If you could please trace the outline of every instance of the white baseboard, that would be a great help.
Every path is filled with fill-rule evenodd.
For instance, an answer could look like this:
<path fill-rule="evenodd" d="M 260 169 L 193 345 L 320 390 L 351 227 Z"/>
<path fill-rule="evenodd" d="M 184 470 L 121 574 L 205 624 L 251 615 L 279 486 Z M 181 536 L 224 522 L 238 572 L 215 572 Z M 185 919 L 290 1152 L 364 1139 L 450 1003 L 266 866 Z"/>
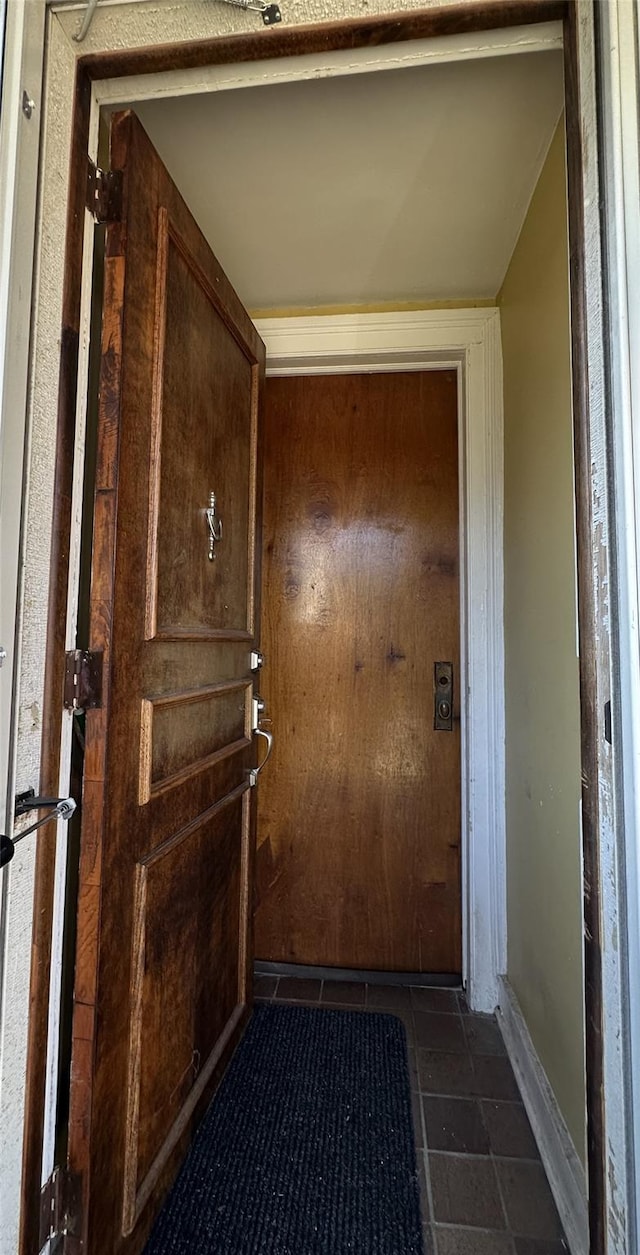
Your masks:
<path fill-rule="evenodd" d="M 500 977 L 500 1004 L 497 1010 L 497 1017 L 533 1131 L 564 1229 L 571 1255 L 589 1255 L 588 1201 L 585 1174 L 541 1062 L 536 1052 L 514 991 L 505 977 Z"/>

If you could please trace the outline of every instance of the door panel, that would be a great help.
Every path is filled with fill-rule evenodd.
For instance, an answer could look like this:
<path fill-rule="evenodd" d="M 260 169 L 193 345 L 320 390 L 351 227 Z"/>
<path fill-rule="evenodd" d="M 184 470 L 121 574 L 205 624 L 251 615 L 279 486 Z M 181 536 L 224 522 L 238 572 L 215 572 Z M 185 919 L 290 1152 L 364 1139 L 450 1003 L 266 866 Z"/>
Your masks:
<path fill-rule="evenodd" d="M 208 279 L 161 209 L 158 266 L 159 327 L 156 332 L 153 433 L 156 476 L 150 550 L 151 572 L 150 637 L 215 636 L 231 631 L 247 639 L 252 633 L 252 547 L 249 502 L 254 493 L 251 430 L 254 414 L 243 402 L 252 387 L 253 364 L 220 316 Z M 236 511 L 225 511 L 223 541 L 214 577 L 200 557 L 208 539 L 203 531 L 201 510 L 207 507 L 213 489 L 223 510 L 232 493 Z M 185 528 L 184 501 L 196 502 Z M 236 509 L 244 494 L 248 508 Z"/>
<path fill-rule="evenodd" d="M 231 794 L 209 818 L 201 817 L 139 864 L 136 870 L 134 924 L 136 935 L 130 1049 L 129 1102 L 125 1173 L 125 1224 L 133 1222 L 154 1183 L 156 1158 L 167 1154 L 215 1065 L 219 1044 L 238 1007 L 238 976 L 241 917 L 242 846 L 237 833 L 242 830 L 243 797 Z M 143 1066 L 151 1056 L 154 1067 Z"/>
<path fill-rule="evenodd" d="M 245 1025 L 250 1008 L 252 850 L 255 828 L 248 773 L 256 758 L 252 742 L 250 651 L 256 647 L 258 501 L 259 495 L 258 405 L 265 352 L 255 330 L 135 117 L 124 113 L 112 121 L 112 166 L 124 173 L 124 217 L 107 232 L 91 602 L 91 648 L 104 651 L 103 709 L 87 712 L 69 1151 L 69 1169 L 81 1178 L 85 1249 L 96 1255 L 139 1253 L 199 1118 Z M 210 560 L 207 509 L 212 490 L 225 528 Z"/>
<path fill-rule="evenodd" d="M 443 371 L 271 379 L 267 383 L 265 465 L 263 648 L 267 662 L 262 689 L 277 735 L 271 765 L 260 788 L 258 832 L 256 954 L 263 960 L 386 970 L 457 972 L 461 971 L 458 494 L 456 373 Z M 454 663 L 454 721 L 452 732 L 434 731 L 434 662 Z"/>

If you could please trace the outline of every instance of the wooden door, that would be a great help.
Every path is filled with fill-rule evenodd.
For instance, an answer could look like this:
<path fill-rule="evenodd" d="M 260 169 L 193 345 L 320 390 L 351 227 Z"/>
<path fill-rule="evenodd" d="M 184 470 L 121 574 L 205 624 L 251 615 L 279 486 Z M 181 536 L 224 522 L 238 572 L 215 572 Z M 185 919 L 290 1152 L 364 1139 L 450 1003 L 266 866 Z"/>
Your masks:
<path fill-rule="evenodd" d="M 124 113 L 112 122 L 111 165 L 124 173 L 122 221 L 107 230 L 91 600 L 91 649 L 104 651 L 103 707 L 87 714 L 68 1166 L 81 1185 L 84 1250 L 91 1255 L 140 1252 L 195 1126 L 245 1025 L 250 1008 L 251 959 L 252 804 L 247 771 L 253 766 L 250 653 L 256 646 L 257 603 L 258 401 L 264 357 L 263 344 L 134 115 Z M 210 559 L 207 509 L 213 491 L 224 532 Z"/>
<path fill-rule="evenodd" d="M 459 973 L 461 965 L 458 482 L 456 375 L 440 372 L 274 378 L 267 381 L 262 639 L 267 665 L 262 688 L 278 737 L 259 801 L 257 873 L 256 955 L 262 960 L 369 969 Z M 454 730 L 434 731 L 434 664 L 445 660 L 454 666 Z"/>

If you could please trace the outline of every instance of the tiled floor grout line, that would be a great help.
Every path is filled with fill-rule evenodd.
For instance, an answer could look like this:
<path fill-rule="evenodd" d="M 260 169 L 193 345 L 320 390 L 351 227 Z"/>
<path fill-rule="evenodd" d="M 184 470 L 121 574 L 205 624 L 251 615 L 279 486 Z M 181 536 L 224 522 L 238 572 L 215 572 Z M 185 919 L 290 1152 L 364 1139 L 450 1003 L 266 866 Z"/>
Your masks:
<path fill-rule="evenodd" d="M 482 1106 L 482 1101 L 478 1099 L 478 1106 L 481 1120 L 487 1136 L 490 1162 L 492 1163 L 493 1171 L 503 1216 L 505 1227 L 505 1231 L 508 1236 L 512 1251 L 515 1255 L 515 1243 L 513 1234 L 510 1227 L 503 1189 L 497 1169 L 492 1145 L 490 1132 L 485 1120 L 485 1115 Z M 476 1072 L 472 1051 L 470 1052 L 472 1060 L 472 1068 L 475 1076 Z M 467 1040 L 466 1030 L 462 1030 L 465 1031 L 465 1040 Z"/>
<path fill-rule="evenodd" d="M 431 1234 L 434 1255 L 438 1255 L 437 1241 L 435 1236 L 434 1227 L 435 1218 L 432 1186 L 429 1159 L 426 1122 L 424 1107 L 420 1090 L 420 1081 L 417 1052 L 417 1041 L 415 1025 L 415 1009 L 410 1002 L 411 1021 L 413 1026 L 412 1039 L 412 1045 L 418 1090 L 419 1107 L 422 1136 L 422 1146 L 421 1150 L 426 1187 L 427 1201 L 429 1215 L 425 1222 Z"/>
<path fill-rule="evenodd" d="M 441 1098 L 450 1101 L 472 1101 L 492 1103 L 500 1103 L 511 1106 L 520 1108 L 524 1106 L 520 1100 L 497 1098 L 481 1094 L 457 1093 L 449 1093 L 437 1090 L 420 1090 L 421 1095 L 426 1098 Z"/>
<path fill-rule="evenodd" d="M 491 1150 L 485 1153 L 481 1152 L 457 1151 L 449 1151 L 438 1148 L 432 1148 L 431 1153 L 446 1157 L 452 1159 L 458 1158 L 465 1159 L 471 1158 L 475 1160 L 479 1160 L 490 1157 L 497 1162 L 521 1164 L 539 1165 L 541 1161 L 537 1158 L 532 1158 L 521 1156 L 497 1155 Z"/>
<path fill-rule="evenodd" d="M 512 1233 L 508 1230 L 500 1231 L 479 1226 L 467 1225 L 463 1226 L 465 1234 L 476 1235 L 482 1235 L 495 1240 L 496 1234 L 506 1237 L 510 1247 L 510 1255 L 516 1255 L 516 1251 L 514 1239 Z M 445 1222 L 439 1222 L 433 1226 L 434 1237 L 434 1241 L 437 1241 L 437 1235 L 440 1231 L 444 1231 L 448 1230 L 455 1233 L 459 1232 L 461 1226 Z"/>
<path fill-rule="evenodd" d="M 431 1176 L 427 1130 L 425 1110 L 422 1093 L 419 1091 L 419 1102 L 422 1131 L 424 1165 L 429 1211 L 430 1230 L 434 1251 L 434 1255 L 438 1255 L 439 1250 L 435 1226 L 435 1211 Z M 416 1076 L 420 1085 L 419 1070 Z"/>
<path fill-rule="evenodd" d="M 489 1146 L 490 1156 L 496 1180 L 498 1193 L 503 1213 L 505 1224 L 505 1229 L 509 1236 L 512 1249 L 515 1253 L 515 1239 L 510 1224 L 502 1185 L 496 1164 L 496 1158 L 493 1153 L 490 1141 Z"/>

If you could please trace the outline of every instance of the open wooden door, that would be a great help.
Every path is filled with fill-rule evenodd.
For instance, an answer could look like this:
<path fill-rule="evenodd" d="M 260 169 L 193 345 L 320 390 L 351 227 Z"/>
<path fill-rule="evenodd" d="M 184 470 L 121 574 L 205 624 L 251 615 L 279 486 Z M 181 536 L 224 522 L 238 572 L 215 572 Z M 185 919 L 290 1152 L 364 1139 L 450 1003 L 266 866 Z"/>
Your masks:
<path fill-rule="evenodd" d="M 87 714 L 68 1170 L 81 1189 L 80 1224 L 64 1248 L 99 1255 L 140 1252 L 191 1136 L 246 1022 L 251 1007 L 251 901 L 253 830 L 252 659 L 258 622 L 259 401 L 265 348 L 135 116 L 126 112 L 112 123 L 111 164 L 123 177 L 121 220 L 107 231 L 91 601 L 91 650 L 104 652 L 102 707 Z"/>

